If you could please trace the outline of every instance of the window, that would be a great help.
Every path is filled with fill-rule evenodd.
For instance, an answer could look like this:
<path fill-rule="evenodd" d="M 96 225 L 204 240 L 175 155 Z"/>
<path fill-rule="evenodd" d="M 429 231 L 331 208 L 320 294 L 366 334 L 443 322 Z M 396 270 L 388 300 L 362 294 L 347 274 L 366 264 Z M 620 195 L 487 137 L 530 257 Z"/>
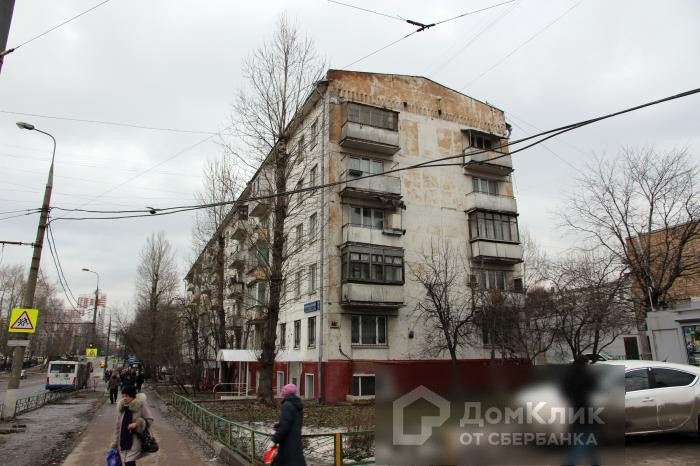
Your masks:
<path fill-rule="evenodd" d="M 677 370 L 660 368 L 654 368 L 652 371 L 654 383 L 653 388 L 677 387 L 690 385 L 695 380 L 695 376 L 689 373 Z"/>
<path fill-rule="evenodd" d="M 317 185 L 318 166 L 316 165 L 315 165 L 311 168 L 309 176 L 309 186 L 312 187 Z"/>
<path fill-rule="evenodd" d="M 279 325 L 280 333 L 280 342 L 279 347 L 283 350 L 286 346 L 286 323 L 282 323 Z"/>
<path fill-rule="evenodd" d="M 276 392 L 278 396 L 281 396 L 281 392 L 284 384 L 284 372 L 282 371 L 277 371 L 277 383 Z"/>
<path fill-rule="evenodd" d="M 308 342 L 308 347 L 315 347 L 316 343 L 316 317 L 309 317 L 307 322 L 307 326 L 308 336 L 307 334 Z"/>
<path fill-rule="evenodd" d="M 387 345 L 386 330 L 386 316 L 356 315 L 352 315 L 351 338 L 352 345 Z"/>
<path fill-rule="evenodd" d="M 299 138 L 297 148 L 298 156 L 303 156 L 305 151 L 305 140 L 303 135 Z"/>
<path fill-rule="evenodd" d="M 404 278 L 403 250 L 385 248 L 359 245 L 352 245 L 343 249 L 342 258 L 342 277 L 343 281 L 365 282 L 389 284 L 403 284 Z"/>
<path fill-rule="evenodd" d="M 295 297 L 298 298 L 301 296 L 301 287 L 302 271 L 300 270 L 296 272 L 295 277 Z"/>
<path fill-rule="evenodd" d="M 395 112 L 378 108 L 352 103 L 347 103 L 347 120 L 351 122 L 382 128 L 394 131 L 398 131 L 398 114 Z"/>
<path fill-rule="evenodd" d="M 473 177 L 473 188 L 474 192 L 479 192 L 494 195 L 498 195 L 498 181 L 488 179 Z"/>
<path fill-rule="evenodd" d="M 351 225 L 367 228 L 384 229 L 384 211 L 380 209 L 364 207 L 360 207 L 350 206 L 350 221 Z"/>
<path fill-rule="evenodd" d="M 294 323 L 294 336 L 293 334 L 294 339 L 293 344 L 294 342 L 294 348 L 297 349 L 300 347 L 300 342 L 301 324 L 301 320 L 295 320 Z"/>
<path fill-rule="evenodd" d="M 492 289 L 505 290 L 509 288 L 508 284 L 509 272 L 501 270 L 477 270 L 476 274 L 478 278 L 478 287 L 481 289 Z"/>
<path fill-rule="evenodd" d="M 310 293 L 316 291 L 317 285 L 317 265 L 316 263 L 309 265 L 309 269 L 308 292 Z"/>
<path fill-rule="evenodd" d="M 517 221 L 517 217 L 513 215 L 506 215 L 487 212 L 477 212 L 469 216 L 471 240 L 478 239 L 488 239 L 500 241 L 505 241 L 518 242 L 519 240 Z"/>
<path fill-rule="evenodd" d="M 350 157 L 350 169 L 355 172 L 359 172 L 357 176 L 362 176 L 372 174 L 380 174 L 384 172 L 384 164 L 382 160 L 373 159 L 364 157 Z"/>
<path fill-rule="evenodd" d="M 314 375 L 306 373 L 304 376 L 304 395 L 305 399 L 314 399 Z"/>
<path fill-rule="evenodd" d="M 496 145 L 494 138 L 485 135 L 477 134 L 471 134 L 471 142 L 470 146 L 474 148 L 485 150 L 489 150 Z"/>
<path fill-rule="evenodd" d="M 283 301 L 286 297 L 287 293 L 287 280 L 285 277 L 282 281 L 281 286 L 281 291 L 280 293 Z"/>
<path fill-rule="evenodd" d="M 375 396 L 375 378 L 374 374 L 368 375 L 353 375 L 352 396 Z"/>
<path fill-rule="evenodd" d="M 315 242 L 318 225 L 318 217 L 317 213 L 312 213 L 309 219 L 309 230 L 310 240 Z"/>
<path fill-rule="evenodd" d="M 625 373 L 625 391 L 628 392 L 649 389 L 649 384 L 648 373 L 647 369 L 637 369 Z"/>
<path fill-rule="evenodd" d="M 318 128 L 318 118 L 316 118 L 312 124 L 311 127 L 311 137 L 310 148 L 316 147 L 315 146 L 317 142 Z"/>
<path fill-rule="evenodd" d="M 303 223 L 301 223 L 296 226 L 295 244 L 298 248 L 301 244 L 303 240 Z"/>

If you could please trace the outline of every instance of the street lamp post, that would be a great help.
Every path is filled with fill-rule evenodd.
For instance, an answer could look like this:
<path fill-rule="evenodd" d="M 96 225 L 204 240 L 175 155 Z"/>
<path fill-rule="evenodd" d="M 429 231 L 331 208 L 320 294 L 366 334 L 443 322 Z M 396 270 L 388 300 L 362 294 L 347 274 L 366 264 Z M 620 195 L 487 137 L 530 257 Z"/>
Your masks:
<path fill-rule="evenodd" d="M 43 199 L 38 228 L 34 245 L 32 258 L 23 301 L 23 307 L 32 308 L 34 304 L 34 297 L 37 281 L 44 238 L 46 229 L 53 183 L 54 163 L 56 148 L 56 139 L 50 134 L 38 129 L 34 125 L 23 122 L 16 122 L 17 126 L 21 129 L 37 131 L 50 137 L 53 142 L 53 148 L 51 162 Z M 13 354 L 12 370 L 8 385 L 3 407 L 2 418 L 8 418 L 14 417 L 21 372 L 24 359 L 25 346 L 15 346 Z"/>
<path fill-rule="evenodd" d="M 95 299 L 94 304 L 92 325 L 91 342 L 94 346 L 96 342 L 96 335 L 96 321 L 97 311 L 99 292 L 99 274 L 96 272 L 87 268 L 82 268 L 82 272 L 83 271 L 89 272 L 95 274 L 97 278 L 97 282 L 95 294 Z"/>

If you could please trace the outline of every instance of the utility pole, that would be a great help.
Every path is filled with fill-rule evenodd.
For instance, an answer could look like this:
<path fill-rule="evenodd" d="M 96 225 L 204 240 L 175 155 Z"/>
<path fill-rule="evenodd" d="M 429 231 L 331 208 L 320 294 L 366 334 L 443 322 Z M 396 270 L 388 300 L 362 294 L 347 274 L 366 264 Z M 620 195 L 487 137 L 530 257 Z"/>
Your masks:
<path fill-rule="evenodd" d="M 97 309 L 99 297 L 99 274 L 96 272 L 87 268 L 82 268 L 82 271 L 90 272 L 96 275 L 97 279 L 93 312 L 92 326 L 91 337 L 91 343 L 94 345 L 96 342 L 96 325 Z"/>
<path fill-rule="evenodd" d="M 0 71 L 1 71 L 7 44 L 11 22 L 13 14 L 15 0 L 0 0 Z"/>
<path fill-rule="evenodd" d="M 56 141 L 54 137 L 48 133 L 37 129 L 31 124 L 19 122 L 17 126 L 21 129 L 34 130 L 51 137 L 53 141 L 53 152 L 41 210 L 39 223 L 33 249 L 33 253 L 23 301 L 23 307 L 32 309 L 34 302 L 34 296 L 37 282 L 44 237 L 46 228 L 52 190 Z M 13 353 L 12 372 L 8 382 L 6 395 L 3 408 L 2 417 L 7 418 L 14 417 L 18 390 L 20 383 L 20 377 L 24 359 L 25 346 L 16 346 Z M 25 335 L 23 339 L 29 339 Z"/>
<path fill-rule="evenodd" d="M 111 313 L 110 313 L 107 338 L 105 354 L 105 369 L 109 368 L 108 367 L 108 361 L 110 345 L 111 324 Z"/>

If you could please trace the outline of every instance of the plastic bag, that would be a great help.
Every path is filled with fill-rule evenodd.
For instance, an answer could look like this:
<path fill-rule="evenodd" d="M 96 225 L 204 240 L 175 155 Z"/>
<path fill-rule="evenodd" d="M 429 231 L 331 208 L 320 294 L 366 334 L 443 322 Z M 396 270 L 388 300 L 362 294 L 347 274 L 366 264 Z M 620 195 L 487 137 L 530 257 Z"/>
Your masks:
<path fill-rule="evenodd" d="M 121 459 L 119 453 L 116 449 L 110 449 L 107 454 L 107 466 L 121 466 L 122 464 Z"/>
<path fill-rule="evenodd" d="M 266 450 L 263 456 L 263 462 L 266 464 L 272 464 L 274 461 L 277 455 L 278 451 L 278 445 L 274 445 L 272 446 Z"/>

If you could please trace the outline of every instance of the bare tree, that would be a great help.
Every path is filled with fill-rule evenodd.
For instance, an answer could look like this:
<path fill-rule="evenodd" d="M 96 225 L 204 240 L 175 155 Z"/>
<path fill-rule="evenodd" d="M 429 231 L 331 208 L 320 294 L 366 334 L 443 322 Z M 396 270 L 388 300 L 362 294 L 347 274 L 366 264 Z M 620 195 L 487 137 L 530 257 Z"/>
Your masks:
<path fill-rule="evenodd" d="M 179 281 L 174 252 L 171 245 L 162 232 L 150 236 L 140 254 L 140 263 L 137 270 L 136 291 L 136 318 L 132 326 L 137 332 L 127 332 L 125 343 L 135 347 L 139 344 L 143 345 L 139 354 L 151 374 L 165 361 L 163 357 L 170 335 L 166 331 L 167 327 L 173 319 L 171 306 L 179 285 Z M 130 337 L 135 336 L 143 340 L 139 342 Z"/>
<path fill-rule="evenodd" d="M 273 403 L 273 367 L 277 349 L 276 338 L 286 263 L 291 255 L 302 247 L 286 245 L 286 232 L 291 226 L 295 214 L 304 211 L 304 194 L 292 196 L 280 195 L 294 188 L 293 180 L 297 181 L 297 187 L 306 187 L 298 182 L 303 179 L 309 168 L 305 155 L 308 145 L 301 139 L 294 147 L 290 147 L 290 138 L 303 122 L 293 120 L 312 90 L 312 85 L 320 79 L 324 66 L 317 56 L 312 40 L 301 35 L 286 17 L 281 16 L 273 37 L 250 56 L 242 67 L 247 86 L 240 90 L 233 108 L 232 125 L 237 136 L 236 143 L 223 143 L 229 154 L 235 157 L 253 178 L 241 197 L 257 199 L 267 206 L 268 215 L 259 217 L 257 223 L 251 223 L 247 243 L 253 260 L 260 269 L 260 279 L 269 285 L 266 290 L 255 297 L 260 315 L 252 317 L 260 328 L 259 359 L 261 370 L 258 397 L 262 402 Z"/>
<path fill-rule="evenodd" d="M 651 306 L 658 306 L 667 300 L 669 291 L 678 278 L 698 273 L 700 269 L 700 257 L 689 254 L 689 244 L 700 239 L 700 198 L 696 190 L 698 170 L 691 160 L 686 150 L 672 150 L 662 153 L 652 148 L 637 150 L 623 149 L 617 158 L 610 160 L 597 159 L 578 180 L 577 190 L 569 196 L 561 215 L 565 225 L 581 233 L 609 251 L 619 263 L 626 265 L 639 297 Z"/>
<path fill-rule="evenodd" d="M 571 356 L 575 359 L 586 353 L 597 353 L 609 345 L 619 336 L 630 331 L 634 327 L 635 321 L 633 304 L 628 295 L 625 277 L 614 255 L 588 252 L 571 255 L 553 266 L 550 278 L 556 310 L 555 314 L 557 337 L 560 343 L 569 349 Z"/>
<path fill-rule="evenodd" d="M 450 356 L 452 363 L 456 365 L 458 358 L 458 351 L 468 343 L 474 327 L 474 295 L 470 283 L 470 276 L 464 253 L 444 240 L 431 242 L 427 252 L 422 253 L 422 260 L 409 266 L 409 270 L 414 280 L 422 285 L 425 291 L 425 298 L 418 301 L 416 307 L 417 316 L 424 321 L 426 328 L 435 331 L 440 337 L 426 339 L 426 352 L 434 357 L 447 352 Z"/>
<path fill-rule="evenodd" d="M 24 296 L 25 276 L 24 268 L 19 265 L 5 265 L 0 268 L 0 348 L 3 348 L 4 358 L 3 368 L 7 366 L 7 360 L 9 356 L 9 352 L 5 350 L 8 337 L 8 330 L 10 313 L 13 308 L 20 307 Z"/>

